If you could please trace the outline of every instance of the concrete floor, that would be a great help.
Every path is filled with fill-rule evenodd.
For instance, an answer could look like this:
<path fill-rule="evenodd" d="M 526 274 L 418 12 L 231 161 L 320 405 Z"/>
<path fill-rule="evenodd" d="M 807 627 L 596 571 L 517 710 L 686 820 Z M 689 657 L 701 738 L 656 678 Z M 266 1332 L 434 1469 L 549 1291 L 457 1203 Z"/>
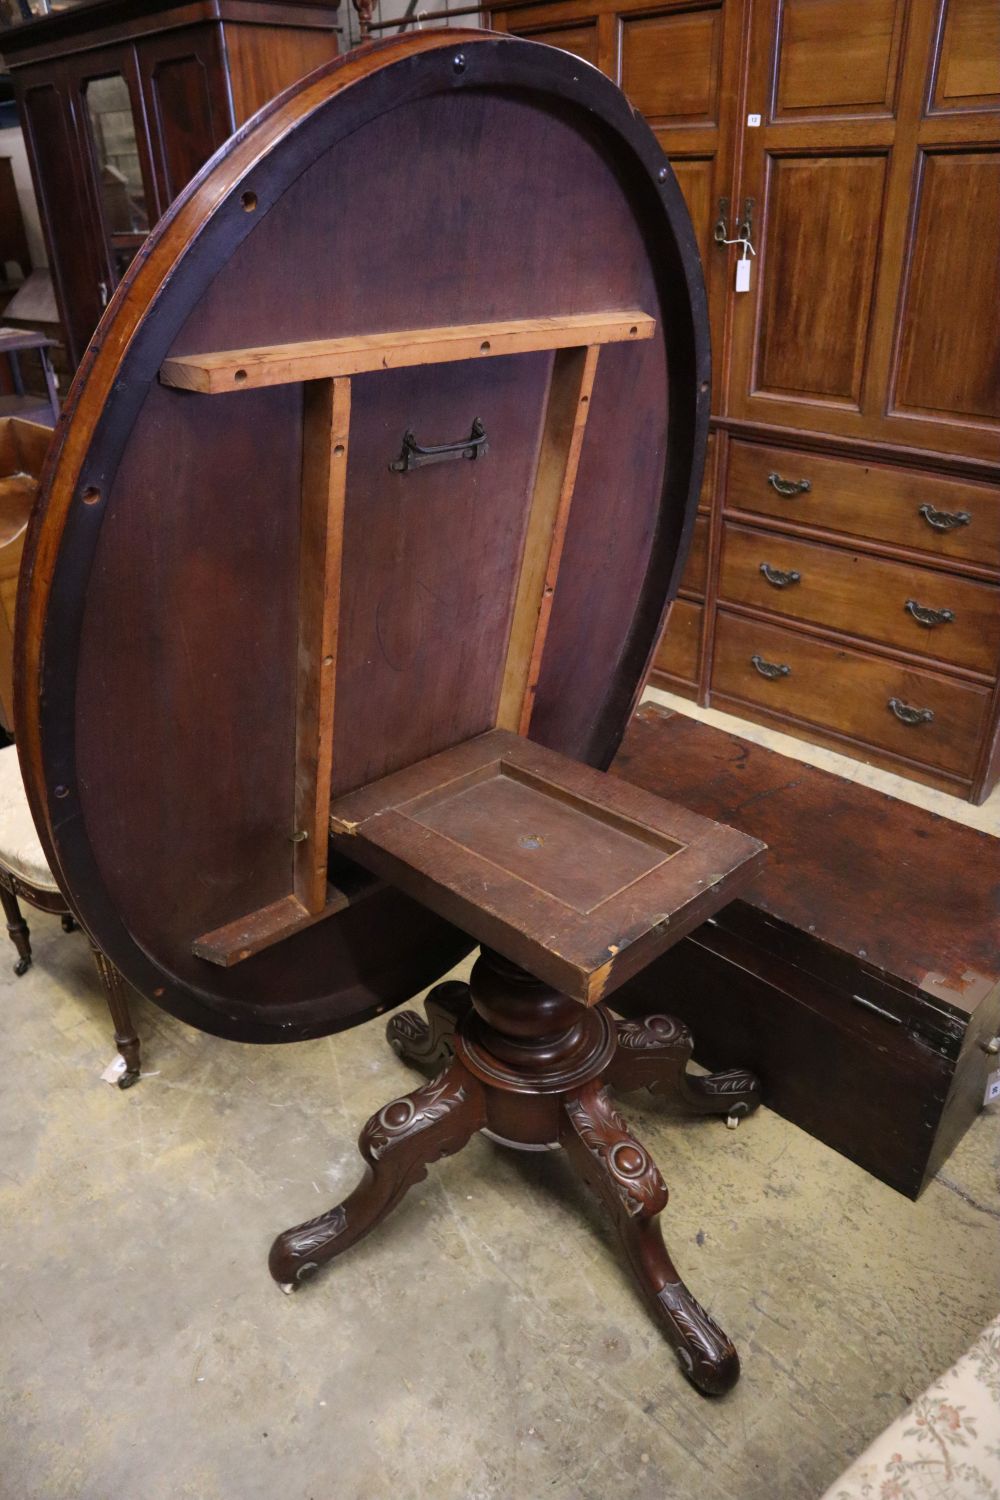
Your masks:
<path fill-rule="evenodd" d="M 321 1210 L 352 1185 L 358 1170 L 353 1141 L 368 1113 L 417 1081 L 386 1047 L 378 1021 L 335 1039 L 286 1048 L 249 1048 L 195 1033 L 139 1001 L 136 1012 L 150 1075 L 124 1094 L 98 1077 L 112 1055 L 108 1023 L 84 939 L 33 913 L 36 966 L 20 981 L 3 962 L 0 995 L 5 1020 L 0 1095 L 0 1261 L 4 1302 L 0 1340 L 0 1492 L 5 1500 L 482 1500 L 812 1500 L 933 1375 L 947 1367 L 1000 1305 L 1000 1203 L 997 1106 L 985 1113 L 916 1206 L 764 1109 L 733 1133 L 716 1121 L 671 1122 L 656 1104 L 629 1099 L 626 1113 L 658 1158 L 673 1193 L 664 1228 L 683 1274 L 739 1344 L 745 1374 L 735 1393 L 714 1403 L 691 1390 L 620 1270 L 606 1226 L 555 1155 L 515 1155 L 479 1138 L 460 1156 L 438 1165 L 379 1232 L 294 1297 L 284 1297 L 268 1278 L 264 1259 L 274 1232 Z"/>

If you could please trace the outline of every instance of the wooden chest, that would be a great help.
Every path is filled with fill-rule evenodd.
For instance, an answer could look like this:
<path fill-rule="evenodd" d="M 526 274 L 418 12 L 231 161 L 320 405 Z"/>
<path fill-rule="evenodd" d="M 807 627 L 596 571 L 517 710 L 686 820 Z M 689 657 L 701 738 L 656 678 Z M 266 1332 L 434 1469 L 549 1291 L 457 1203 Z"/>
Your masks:
<path fill-rule="evenodd" d="M 742 1065 L 759 1072 L 767 1105 L 913 1199 L 946 1158 L 982 1106 L 989 1079 L 1000 1066 L 995 1040 L 1000 1029 L 1000 842 L 989 836 L 650 704 L 635 717 L 614 766 L 618 774 L 765 841 L 770 857 L 750 893 L 683 940 L 616 995 L 615 1007 L 631 1017 L 666 1010 L 692 1027 L 697 1061 L 714 1068 Z"/>

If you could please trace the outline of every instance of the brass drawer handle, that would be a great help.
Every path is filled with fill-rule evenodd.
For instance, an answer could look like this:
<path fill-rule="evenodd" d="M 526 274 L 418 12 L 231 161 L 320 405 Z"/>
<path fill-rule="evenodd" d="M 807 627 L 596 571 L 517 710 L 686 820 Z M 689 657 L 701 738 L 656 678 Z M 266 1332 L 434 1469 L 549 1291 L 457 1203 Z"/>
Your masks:
<path fill-rule="evenodd" d="M 966 511 L 949 512 L 939 510 L 929 504 L 923 504 L 918 508 L 918 512 L 933 529 L 940 531 L 949 531 L 957 527 L 970 525 L 972 518 L 970 513 Z"/>
<path fill-rule="evenodd" d="M 761 562 L 759 570 L 769 584 L 777 588 L 784 588 L 799 583 L 802 575 L 796 570 L 789 570 L 785 571 L 774 568 L 766 562 Z"/>
<path fill-rule="evenodd" d="M 806 493 L 811 490 L 811 483 L 808 479 L 792 480 L 784 480 L 777 472 L 770 472 L 767 481 L 777 494 L 787 498 Z"/>
<path fill-rule="evenodd" d="M 792 669 L 786 664 L 776 664 L 767 661 L 757 654 L 753 654 L 750 659 L 753 666 L 762 677 L 772 680 L 790 675 Z"/>
<path fill-rule="evenodd" d="M 952 623 L 956 618 L 955 614 L 951 609 L 945 608 L 938 609 L 921 605 L 909 598 L 904 607 L 906 612 L 919 624 L 927 628 L 932 628 L 940 624 Z"/>
<path fill-rule="evenodd" d="M 932 710 L 925 708 L 914 708 L 906 704 L 897 698 L 893 697 L 888 700 L 888 707 L 899 721 L 908 726 L 915 726 L 920 724 L 933 722 L 935 716 Z"/>

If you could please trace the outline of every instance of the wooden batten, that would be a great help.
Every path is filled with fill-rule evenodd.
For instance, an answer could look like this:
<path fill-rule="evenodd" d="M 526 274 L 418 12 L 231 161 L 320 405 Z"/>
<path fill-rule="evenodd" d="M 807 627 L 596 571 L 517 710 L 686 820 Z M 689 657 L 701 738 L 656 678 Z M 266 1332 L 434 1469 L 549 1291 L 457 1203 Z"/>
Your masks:
<path fill-rule="evenodd" d="M 336 378 L 374 371 L 547 350 L 651 339 L 656 320 L 638 308 L 554 317 L 394 331 L 339 338 L 169 357 L 159 369 L 163 385 L 210 395 L 298 382 Z"/>
<path fill-rule="evenodd" d="M 301 500 L 300 571 L 295 796 L 294 893 L 307 912 L 321 912 L 326 904 L 328 827 L 331 778 L 338 625 L 351 396 L 349 379 L 311 381 L 304 390 L 303 464 Z"/>
<path fill-rule="evenodd" d="M 497 727 L 526 735 L 530 721 L 559 568 L 599 354 L 598 346 L 558 350 L 554 361 L 516 595 L 510 636 L 496 719 Z"/>
<path fill-rule="evenodd" d="M 195 956 L 222 967 L 230 967 L 249 958 L 277 942 L 307 928 L 330 914 L 345 909 L 350 902 L 342 892 L 336 891 L 318 912 L 309 912 L 295 895 L 290 894 L 265 907 L 250 912 L 228 924 L 198 937 L 191 946 Z"/>
<path fill-rule="evenodd" d="M 359 902 L 379 888 L 380 882 L 365 870 L 344 867 L 338 874 L 338 885 L 325 885 L 323 903 L 318 910 L 309 912 L 295 894 L 289 894 L 264 907 L 256 909 L 218 928 L 199 936 L 191 946 L 194 955 L 220 967 L 231 967 L 250 958 L 267 948 Z"/>

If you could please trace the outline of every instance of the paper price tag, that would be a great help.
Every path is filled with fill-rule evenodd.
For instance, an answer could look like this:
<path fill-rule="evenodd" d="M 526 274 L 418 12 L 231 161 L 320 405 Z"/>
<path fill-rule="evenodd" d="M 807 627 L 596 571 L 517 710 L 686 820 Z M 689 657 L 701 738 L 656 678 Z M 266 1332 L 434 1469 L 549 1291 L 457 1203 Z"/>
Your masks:
<path fill-rule="evenodd" d="M 1000 1098 L 1000 1067 L 990 1073 L 987 1078 L 984 1100 L 984 1104 L 988 1104 Z"/>
<path fill-rule="evenodd" d="M 750 259 L 743 259 L 737 260 L 736 267 L 735 292 L 740 293 L 745 293 L 750 291 L 751 267 Z"/>

